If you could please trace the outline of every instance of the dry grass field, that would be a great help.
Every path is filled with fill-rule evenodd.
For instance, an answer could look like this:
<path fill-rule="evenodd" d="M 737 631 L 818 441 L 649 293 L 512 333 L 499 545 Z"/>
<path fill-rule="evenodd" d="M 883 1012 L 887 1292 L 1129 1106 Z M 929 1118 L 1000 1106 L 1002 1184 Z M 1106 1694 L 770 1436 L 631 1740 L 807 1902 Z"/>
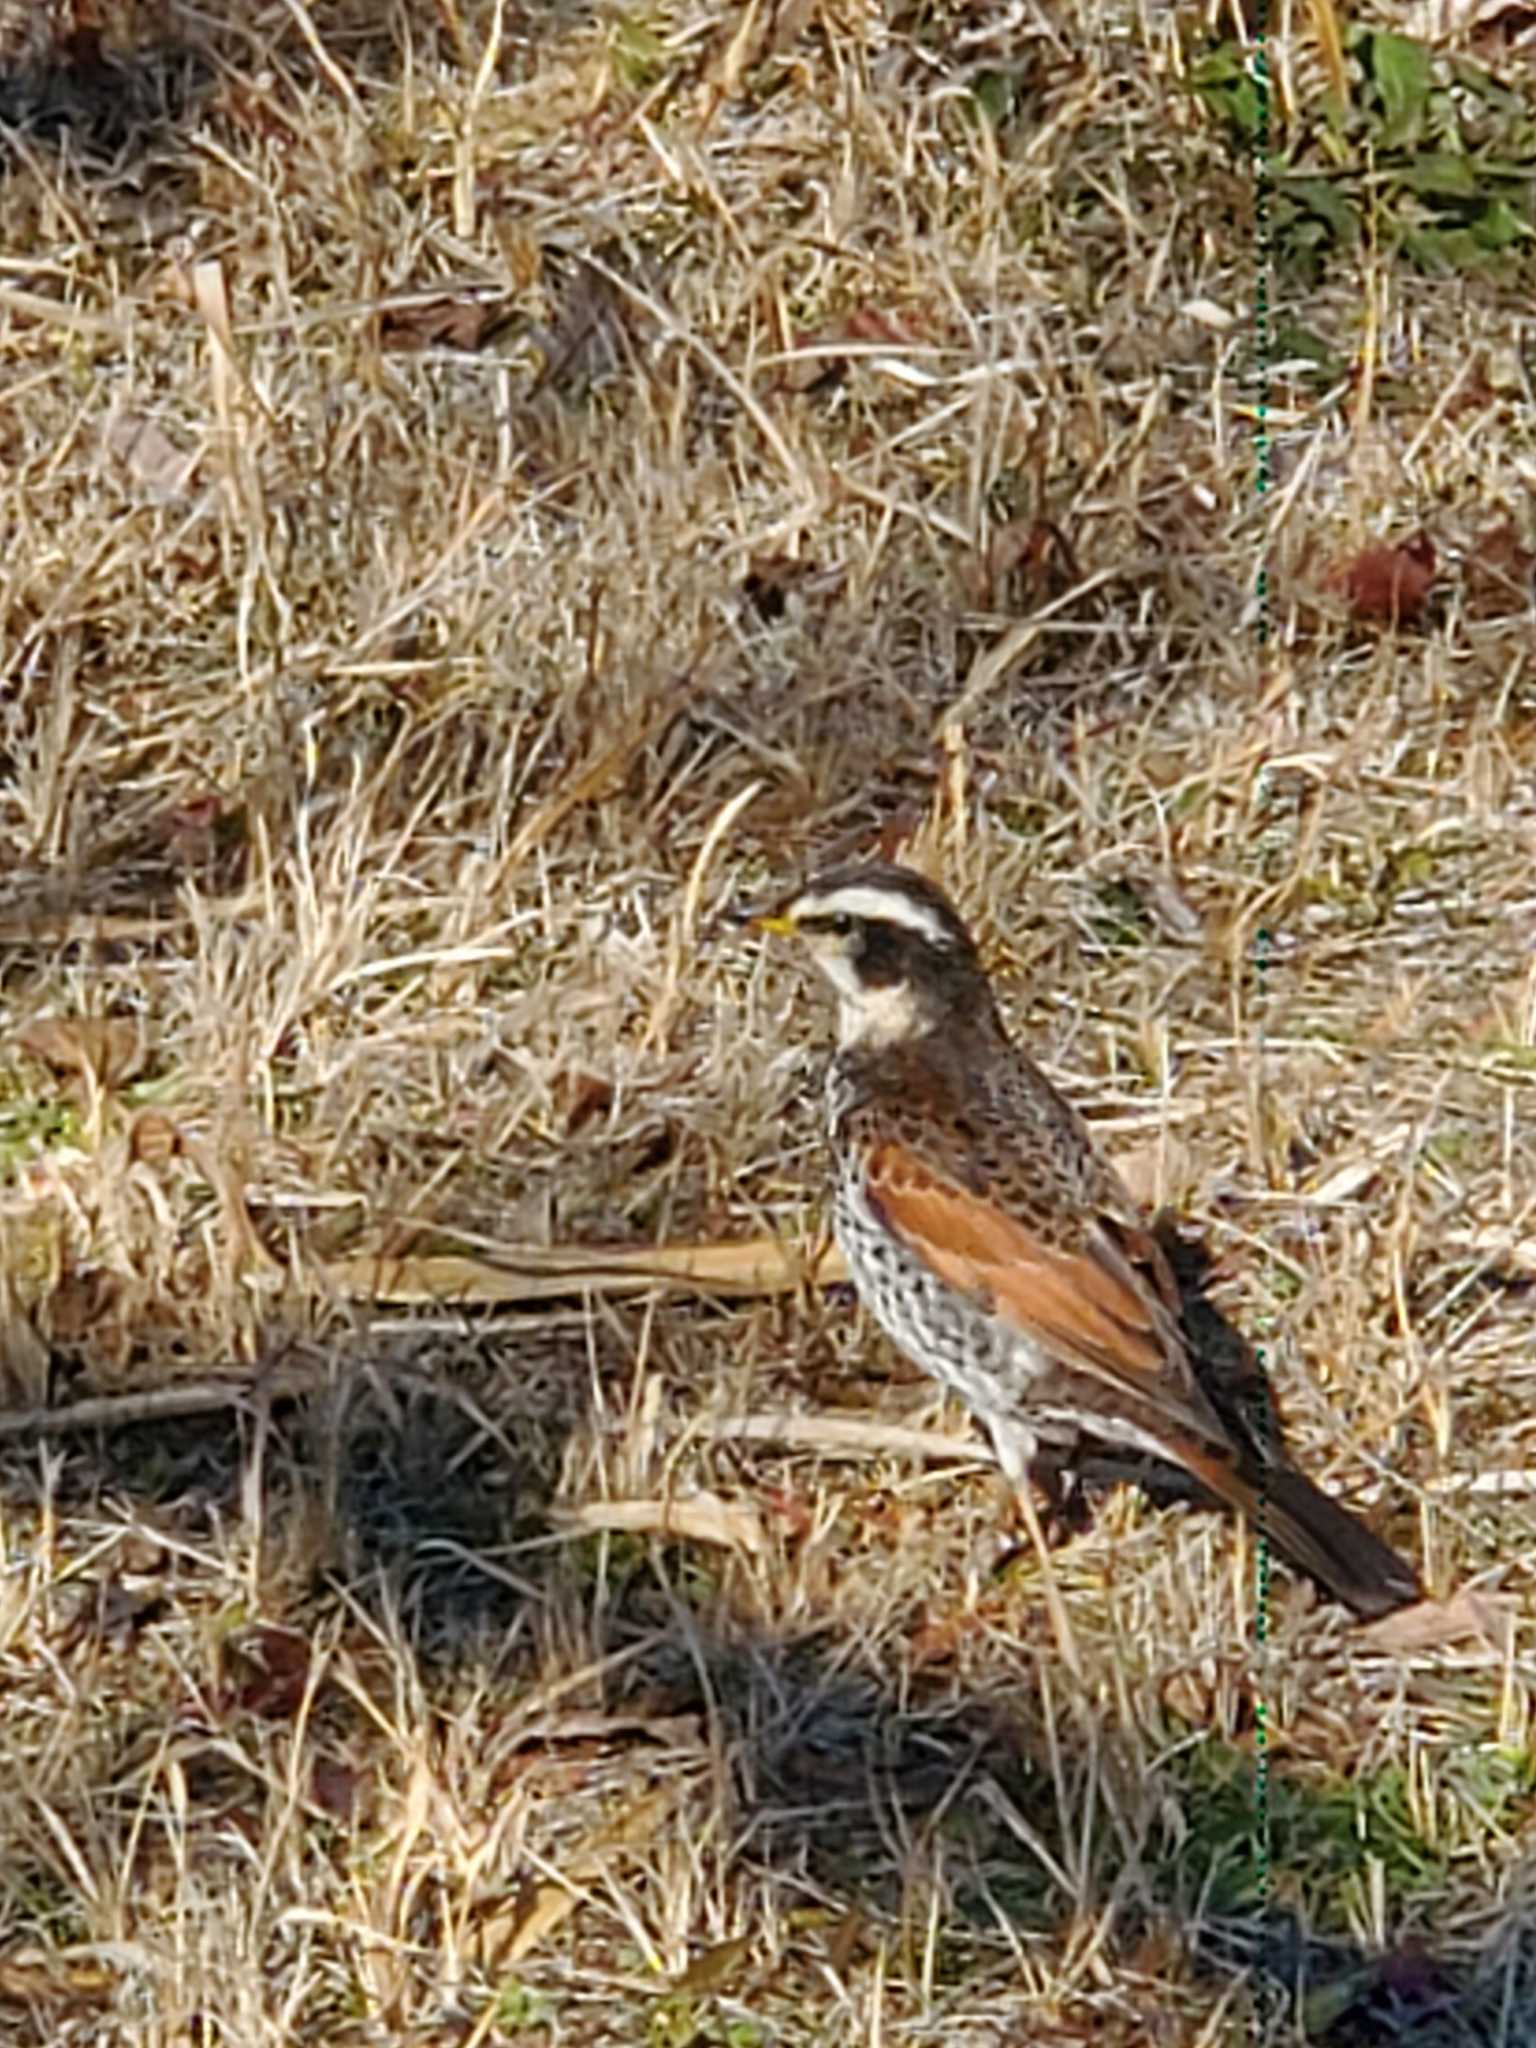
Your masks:
<path fill-rule="evenodd" d="M 1133 0 L 747 0 L 740 7 L 477 0 L 66 1 L 0 9 L 0 1951 L 0 2039 L 15 2044 L 633 2044 L 633 2048 L 1206 2048 L 1228 2042 L 1512 2048 L 1536 2038 L 1536 966 L 1535 303 L 1526 223 L 1536 91 L 1519 15 L 1436 47 L 1431 99 L 1367 10 L 1271 6 L 1269 122 L 1299 168 L 1288 186 L 1246 148 L 1242 10 Z M 1195 1217 L 1218 1261 L 1223 1306 L 1262 1342 L 1299 1461 L 1421 1563 L 1438 1601 L 1412 1630 L 1359 1630 L 1221 1518 L 1117 1487 L 1042 1567 L 979 1438 L 819 1275 L 821 996 L 725 914 L 830 853 L 903 847 L 948 883 L 981 934 L 1011 1019 L 1147 1194 Z M 1496 204 L 1450 197 L 1487 260 L 1433 262 L 1466 119 L 1485 123 Z M 1334 26 L 1353 112 L 1326 121 Z"/>

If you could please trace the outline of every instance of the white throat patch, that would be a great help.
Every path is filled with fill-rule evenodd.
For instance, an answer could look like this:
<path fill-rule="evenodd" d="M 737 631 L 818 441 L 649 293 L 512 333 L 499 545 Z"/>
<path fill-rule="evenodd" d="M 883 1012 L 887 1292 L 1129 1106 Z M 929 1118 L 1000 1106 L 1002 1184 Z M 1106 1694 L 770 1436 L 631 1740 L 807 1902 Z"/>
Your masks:
<path fill-rule="evenodd" d="M 909 984 L 898 983 L 880 987 L 860 986 L 854 993 L 838 986 L 838 1039 L 842 1049 L 856 1045 L 876 1049 L 907 1041 L 917 1035 L 923 1018 Z"/>

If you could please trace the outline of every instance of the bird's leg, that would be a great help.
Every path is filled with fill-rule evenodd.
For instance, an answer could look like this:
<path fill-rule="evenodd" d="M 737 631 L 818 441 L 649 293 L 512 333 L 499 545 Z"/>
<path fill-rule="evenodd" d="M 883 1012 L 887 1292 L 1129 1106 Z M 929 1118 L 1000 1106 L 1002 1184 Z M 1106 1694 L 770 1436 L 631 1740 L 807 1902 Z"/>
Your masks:
<path fill-rule="evenodd" d="M 1041 1445 L 1029 1466 L 1026 1483 L 1033 1486 L 1043 1505 L 1042 1526 L 1052 1547 L 1058 1547 L 1085 1531 L 1092 1523 L 1092 1511 L 1079 1467 L 1076 1447 L 1054 1443 Z"/>
<path fill-rule="evenodd" d="M 1082 1667 L 1070 1621 L 1054 1573 L 1050 1545 L 1035 1506 L 1031 1474 L 1040 1457 L 1040 1444 L 1033 1431 L 1025 1431 L 1007 1420 L 987 1418 L 1000 1465 L 1012 1488 L 1024 1526 L 1039 1562 L 1043 1597 L 1061 1658 L 1073 1676 L 1081 1681 Z"/>

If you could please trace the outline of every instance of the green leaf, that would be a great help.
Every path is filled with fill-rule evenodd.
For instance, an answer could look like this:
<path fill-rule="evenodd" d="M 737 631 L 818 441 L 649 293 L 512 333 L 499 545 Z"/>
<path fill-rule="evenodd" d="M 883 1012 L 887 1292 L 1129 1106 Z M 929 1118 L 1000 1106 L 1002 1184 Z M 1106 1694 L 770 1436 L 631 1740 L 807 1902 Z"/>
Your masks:
<path fill-rule="evenodd" d="M 659 35 L 640 17 L 621 13 L 615 17 L 610 32 L 610 47 L 615 70 L 624 84 L 635 90 L 643 89 L 655 81 L 665 70 L 667 50 Z"/>
<path fill-rule="evenodd" d="M 1470 232 L 1481 247 L 1492 250 L 1502 249 L 1536 233 L 1536 229 L 1505 200 L 1495 199 L 1485 206 L 1471 225 Z"/>
<path fill-rule="evenodd" d="M 1358 217 L 1353 199 L 1347 191 L 1329 179 L 1286 177 L 1278 188 L 1295 206 L 1323 222 L 1338 242 L 1345 246 L 1353 246 L 1358 234 Z"/>
<path fill-rule="evenodd" d="M 503 1984 L 498 1994 L 496 2011 L 499 2026 L 505 2030 L 515 2032 L 549 2025 L 550 2001 L 543 1993 L 512 1978 Z"/>
<path fill-rule="evenodd" d="M 1190 73 L 1190 87 L 1236 129 L 1243 140 L 1251 145 L 1258 136 L 1264 119 L 1264 97 L 1249 68 L 1247 54 L 1234 44 L 1226 43 L 1200 60 Z"/>
<path fill-rule="evenodd" d="M 1487 267 L 1489 253 L 1479 246 L 1471 230 L 1457 227 L 1409 230 L 1403 237 L 1402 249 L 1426 271 L 1437 274 L 1460 271 L 1477 271 Z"/>
<path fill-rule="evenodd" d="M 1238 44 L 1230 40 L 1224 42 L 1197 60 L 1190 70 L 1190 84 L 1197 90 L 1228 84 L 1247 75 L 1247 57 Z"/>
<path fill-rule="evenodd" d="M 1510 181 L 1523 185 L 1530 185 L 1535 167 L 1529 159 L 1518 162 L 1478 155 L 1473 160 L 1479 178 Z"/>
<path fill-rule="evenodd" d="M 1381 142 L 1410 142 L 1420 130 L 1431 87 L 1431 54 L 1425 46 L 1409 38 L 1382 31 L 1372 37 L 1370 71 L 1381 98 L 1385 119 Z"/>
<path fill-rule="evenodd" d="M 1016 110 L 1019 96 L 1019 79 L 1017 74 L 1007 70 L 993 69 L 981 72 L 975 79 L 972 88 L 972 96 L 975 106 L 987 125 L 997 132 L 1002 130 Z"/>
<path fill-rule="evenodd" d="M 1477 200 L 1481 195 L 1478 179 L 1466 157 L 1447 151 L 1422 152 L 1408 160 L 1402 171 L 1403 181 L 1409 189 L 1421 195 L 1464 200 Z"/>

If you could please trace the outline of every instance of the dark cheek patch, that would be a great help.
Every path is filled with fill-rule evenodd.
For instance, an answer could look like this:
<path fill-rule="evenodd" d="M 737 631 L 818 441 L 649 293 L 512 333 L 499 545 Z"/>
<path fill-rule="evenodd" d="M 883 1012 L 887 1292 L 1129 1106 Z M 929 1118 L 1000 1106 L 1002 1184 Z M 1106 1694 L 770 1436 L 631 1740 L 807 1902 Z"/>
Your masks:
<path fill-rule="evenodd" d="M 887 927 L 876 925 L 864 925 L 861 934 L 861 943 L 856 946 L 854 954 L 861 980 L 868 986 L 879 988 L 892 986 L 908 979 L 908 965 L 901 936 Z"/>

